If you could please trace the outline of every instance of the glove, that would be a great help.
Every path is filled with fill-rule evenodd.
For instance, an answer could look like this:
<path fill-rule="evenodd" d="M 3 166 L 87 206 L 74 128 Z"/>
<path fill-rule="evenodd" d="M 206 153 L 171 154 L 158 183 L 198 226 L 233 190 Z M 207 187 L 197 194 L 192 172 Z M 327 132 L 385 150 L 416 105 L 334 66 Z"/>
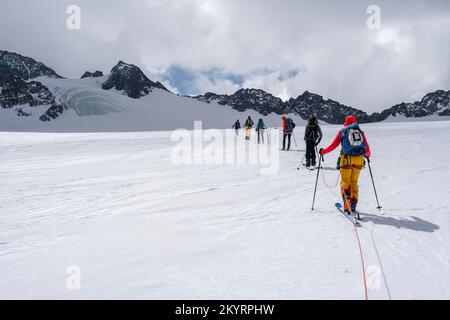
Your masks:
<path fill-rule="evenodd" d="M 321 148 L 319 151 L 319 154 L 323 156 L 323 150 L 325 149 Z"/>

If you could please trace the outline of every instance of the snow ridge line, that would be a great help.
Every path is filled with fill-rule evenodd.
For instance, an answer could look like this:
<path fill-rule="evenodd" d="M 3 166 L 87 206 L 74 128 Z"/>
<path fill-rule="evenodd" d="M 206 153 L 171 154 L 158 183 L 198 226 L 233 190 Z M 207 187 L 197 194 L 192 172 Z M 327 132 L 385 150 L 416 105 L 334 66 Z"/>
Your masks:
<path fill-rule="evenodd" d="M 353 224 L 354 230 L 355 232 L 358 245 L 359 251 L 362 267 L 363 284 L 365 296 L 365 301 L 369 300 L 368 294 L 367 279 L 366 275 L 365 266 L 364 256 L 360 239 L 359 234 L 357 228 L 355 224 Z M 330 188 L 326 182 L 323 170 L 322 171 L 322 178 L 326 188 L 334 194 L 336 194 L 335 191 Z"/>

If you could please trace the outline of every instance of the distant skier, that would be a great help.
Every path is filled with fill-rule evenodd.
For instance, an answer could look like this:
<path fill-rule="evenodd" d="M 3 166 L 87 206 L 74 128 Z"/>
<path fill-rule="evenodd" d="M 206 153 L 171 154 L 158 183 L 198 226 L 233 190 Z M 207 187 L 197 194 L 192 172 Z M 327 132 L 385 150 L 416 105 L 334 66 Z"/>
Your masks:
<path fill-rule="evenodd" d="M 308 123 L 305 130 L 305 134 L 304 139 L 306 143 L 306 168 L 311 166 L 316 167 L 316 153 L 315 148 L 319 145 L 321 141 L 323 136 L 322 131 L 315 116 L 311 116 L 308 121 Z"/>
<path fill-rule="evenodd" d="M 281 150 L 285 150 L 289 151 L 290 150 L 291 142 L 291 138 L 293 134 L 293 130 L 294 130 L 296 125 L 295 124 L 291 118 L 286 118 L 284 115 L 282 118 L 283 124 L 282 122 L 283 132 L 283 149 Z M 286 138 L 288 141 L 288 145 L 286 150 L 286 148 Z"/>
<path fill-rule="evenodd" d="M 239 134 L 239 130 L 241 129 L 241 125 L 239 119 L 238 119 L 232 127 L 234 130 L 235 128 L 235 133 L 237 137 Z"/>
<path fill-rule="evenodd" d="M 265 131 L 267 128 L 265 124 L 264 123 L 262 118 L 260 118 L 257 124 L 256 129 L 256 130 L 258 134 L 258 144 L 262 143 L 261 142 L 261 140 L 263 145 L 264 143 L 264 135 Z"/>
<path fill-rule="evenodd" d="M 344 128 L 340 130 L 331 144 L 331 145 L 324 149 L 320 149 L 320 154 L 325 155 L 331 152 L 341 145 L 340 167 L 341 173 L 341 192 L 343 199 L 345 212 L 350 213 L 355 212 L 357 207 L 359 196 L 359 187 L 358 182 L 361 169 L 364 167 L 365 162 L 363 157 L 370 158 L 371 154 L 370 148 L 364 132 L 360 128 L 355 116 L 349 116 L 345 119 Z"/>
<path fill-rule="evenodd" d="M 251 131 L 254 125 L 254 123 L 250 116 L 249 116 L 247 120 L 246 121 L 244 126 L 246 131 L 246 135 L 245 139 L 248 140 L 250 140 L 251 135 Z"/>

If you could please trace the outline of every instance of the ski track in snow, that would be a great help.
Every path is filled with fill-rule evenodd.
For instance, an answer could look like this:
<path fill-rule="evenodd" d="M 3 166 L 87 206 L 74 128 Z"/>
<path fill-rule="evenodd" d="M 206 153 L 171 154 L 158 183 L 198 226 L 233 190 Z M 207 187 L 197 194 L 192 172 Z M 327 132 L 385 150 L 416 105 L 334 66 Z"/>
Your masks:
<path fill-rule="evenodd" d="M 310 211 L 316 172 L 296 169 L 304 152 L 280 152 L 280 172 L 274 176 L 260 176 L 260 166 L 245 165 L 233 166 L 202 165 L 194 166 L 174 166 L 170 160 L 171 144 L 169 131 L 168 132 L 55 134 L 49 133 L 0 133 L 0 152 L 3 164 L 0 170 L 0 195 L 3 200 L 0 209 L 0 299 L 49 298 L 72 299 L 80 298 L 209 299 L 364 299 L 364 291 L 360 258 L 352 224 L 335 210 L 338 187 L 329 190 L 320 177 L 315 212 Z M 368 170 L 362 171 L 360 209 L 363 222 L 358 230 L 362 244 L 369 287 L 369 299 L 450 299 L 450 247 L 449 188 L 450 164 L 444 160 L 450 157 L 449 140 L 450 122 L 422 123 L 387 123 L 363 125 L 373 151 L 372 167 L 384 213 L 378 213 Z M 81 267 L 81 290 L 68 290 L 66 268 L 73 264 Z M 324 126 L 324 143 L 330 142 L 339 126 Z M 339 172 L 325 169 L 323 178 L 333 187 Z M 326 157 L 324 166 L 330 169 L 335 165 L 337 153 Z M 382 271 L 378 278 L 373 272 L 373 265 Z M 297 128 L 297 136 L 301 136 L 303 128 Z"/>

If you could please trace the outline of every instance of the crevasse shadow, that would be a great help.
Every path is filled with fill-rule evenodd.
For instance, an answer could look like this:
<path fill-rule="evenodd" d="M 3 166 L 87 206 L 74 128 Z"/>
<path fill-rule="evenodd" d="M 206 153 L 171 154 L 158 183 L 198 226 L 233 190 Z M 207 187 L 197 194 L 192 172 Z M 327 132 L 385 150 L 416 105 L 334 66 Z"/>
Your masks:
<path fill-rule="evenodd" d="M 427 232 L 432 233 L 440 229 L 440 226 L 430 222 L 417 217 L 411 217 L 407 218 L 401 217 L 394 217 L 383 215 L 375 215 L 371 214 L 361 213 L 363 221 L 373 222 L 375 224 L 392 226 L 398 229 L 408 229 L 416 231 Z"/>

